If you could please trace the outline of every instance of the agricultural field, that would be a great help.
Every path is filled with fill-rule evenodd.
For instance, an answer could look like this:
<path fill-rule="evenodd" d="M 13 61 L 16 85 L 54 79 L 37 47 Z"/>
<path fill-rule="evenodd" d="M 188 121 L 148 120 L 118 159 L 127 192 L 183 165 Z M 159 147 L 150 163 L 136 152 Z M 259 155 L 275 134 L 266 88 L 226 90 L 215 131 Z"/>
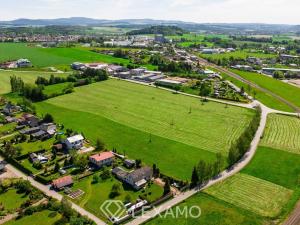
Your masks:
<path fill-rule="evenodd" d="M 251 212 L 242 209 L 218 199 L 215 198 L 205 193 L 198 193 L 198 194 L 190 198 L 184 202 L 178 205 L 181 210 L 185 207 L 190 207 L 197 206 L 201 208 L 201 216 L 198 218 L 190 218 L 192 217 L 185 218 L 185 216 L 181 216 L 178 218 L 172 218 L 170 215 L 164 214 L 160 217 L 158 217 L 145 224 L 150 225 L 168 225 L 172 224 L 185 225 L 197 225 L 201 224 L 210 225 L 233 225 L 231 224 L 239 225 L 243 225 L 248 224 L 255 225 L 270 224 L 268 219 L 263 218 L 260 216 Z"/>
<path fill-rule="evenodd" d="M 5 94 L 10 92 L 11 91 L 10 82 L 10 77 L 16 75 L 14 76 L 22 78 L 25 83 L 31 83 L 33 84 L 38 76 L 41 76 L 46 78 L 50 78 L 51 74 L 55 75 L 56 76 L 62 76 L 64 77 L 68 75 L 66 74 L 56 73 L 46 72 L 22 71 L 8 71 L 0 70 L 0 94 Z M 1 43 L 0 45 L 1 47 Z"/>
<path fill-rule="evenodd" d="M 299 107 L 300 107 L 300 100 L 299 98 L 300 94 L 300 90 L 299 88 L 283 82 L 267 76 L 252 72 L 247 72 L 243 71 L 235 70 L 232 69 L 231 71 L 248 80 L 262 87 L 263 88 L 267 89 L 272 92 L 285 99 L 291 103 Z"/>
<path fill-rule="evenodd" d="M 292 195 L 293 191 L 283 187 L 261 179 L 251 176 L 244 174 L 237 174 L 232 177 L 227 179 L 221 183 L 217 184 L 206 190 L 204 192 L 209 194 L 215 197 L 225 201 L 236 206 L 250 211 L 265 217 L 275 217 L 279 215 L 284 206 L 285 206 Z"/>
<path fill-rule="evenodd" d="M 280 150 L 267 147 L 259 146 L 255 155 L 253 159 L 250 163 L 246 168 L 242 170 L 242 172 L 273 183 L 277 184 L 290 189 L 296 190 L 299 186 L 300 164 L 300 155 Z"/>
<path fill-rule="evenodd" d="M 267 124 L 264 136 L 261 142 L 261 145 L 264 146 L 287 151 L 294 153 L 300 154 L 300 119 L 296 117 L 279 115 L 277 114 L 271 114 L 268 118 L 268 124 Z"/>
<path fill-rule="evenodd" d="M 241 88 L 242 87 L 244 87 L 245 91 L 252 96 L 256 96 L 254 97 L 265 105 L 271 108 L 283 111 L 289 112 L 293 112 L 294 110 L 289 106 L 275 98 L 271 95 L 260 90 L 256 88 L 250 87 L 246 84 L 234 78 L 229 76 L 226 74 L 222 72 L 221 71 L 221 75 L 224 79 L 228 80 L 237 86 Z"/>
<path fill-rule="evenodd" d="M 20 219 L 8 221 L 5 225 L 41 225 L 41 220 L 43 225 L 54 225 L 61 219 L 61 215 L 58 213 L 47 210 L 45 210 L 41 212 L 37 212 L 32 215 L 29 215 L 24 217 Z"/>
<path fill-rule="evenodd" d="M 0 43 L 0 62 L 2 61 L 13 60 L 21 58 L 25 58 L 29 59 L 32 63 L 34 67 L 38 69 L 48 67 L 54 67 L 65 70 L 69 70 L 69 65 L 74 62 L 99 62 L 117 64 L 122 64 L 126 65 L 131 62 L 127 59 L 117 58 L 112 56 L 91 52 L 88 48 L 74 47 L 66 48 L 62 47 L 56 48 L 45 48 L 33 46 L 29 46 L 25 44 L 21 43 Z M 153 66 L 144 64 L 152 70 Z"/>
<path fill-rule="evenodd" d="M 253 57 L 264 58 L 273 58 L 277 56 L 278 55 L 272 54 L 267 54 L 259 52 L 251 52 L 248 50 L 236 50 L 238 51 L 225 53 L 219 54 L 200 54 L 201 57 L 208 59 L 229 59 L 230 57 L 237 58 L 245 59 L 251 56 Z"/>
<path fill-rule="evenodd" d="M 56 121 L 85 134 L 89 138 L 93 141 L 100 137 L 106 143 L 108 148 L 115 148 L 119 151 L 124 152 L 133 158 L 140 158 L 148 164 L 157 163 L 163 172 L 182 179 L 189 179 L 191 169 L 201 158 L 208 161 L 214 160 L 215 153 L 220 152 L 226 155 L 230 146 L 242 133 L 254 114 L 251 110 L 235 107 L 226 107 L 222 104 L 209 102 L 202 105 L 199 99 L 179 95 L 166 91 L 118 80 L 109 80 L 104 82 L 94 84 L 84 87 L 77 88 L 74 93 L 58 97 L 36 104 L 39 114 L 48 112 L 54 116 Z M 174 159 L 178 158 L 178 166 L 174 168 Z"/>

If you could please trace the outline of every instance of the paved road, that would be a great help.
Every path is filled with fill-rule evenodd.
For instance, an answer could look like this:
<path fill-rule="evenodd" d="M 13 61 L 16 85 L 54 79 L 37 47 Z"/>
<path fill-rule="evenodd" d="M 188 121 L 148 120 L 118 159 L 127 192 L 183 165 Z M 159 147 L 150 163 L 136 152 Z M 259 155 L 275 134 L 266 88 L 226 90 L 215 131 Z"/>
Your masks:
<path fill-rule="evenodd" d="M 254 138 L 251 143 L 250 149 L 245 155 L 242 160 L 235 164 L 231 170 L 227 170 L 222 172 L 216 179 L 211 180 L 204 186 L 200 188 L 191 190 L 174 197 L 172 200 L 166 202 L 161 205 L 156 209 L 151 210 L 147 212 L 142 216 L 138 217 L 132 221 L 126 224 L 129 225 L 138 225 L 144 223 L 152 218 L 159 215 L 170 208 L 178 204 L 194 195 L 199 192 L 234 175 L 242 170 L 251 161 L 255 154 L 266 125 L 267 119 L 268 114 L 273 113 L 279 113 L 287 115 L 298 115 L 295 113 L 288 113 L 271 109 L 265 106 L 259 102 L 255 100 L 254 104 L 261 106 L 262 112 L 261 117 L 260 124 Z"/>
<path fill-rule="evenodd" d="M 11 171 L 12 173 L 16 174 L 16 176 L 24 179 L 29 181 L 31 184 L 31 185 L 35 187 L 41 191 L 46 195 L 50 197 L 54 198 L 60 201 L 63 197 L 63 196 L 55 191 L 49 189 L 49 187 L 40 183 L 36 181 L 32 178 L 26 175 L 22 172 L 17 169 L 11 165 L 9 164 L 6 165 L 7 170 Z M 105 223 L 97 217 L 84 209 L 81 207 L 71 202 L 72 206 L 72 208 L 78 212 L 80 214 L 87 217 L 92 220 L 98 225 L 103 225 L 107 224 Z M 0 161 L 3 160 L 3 159 L 4 158 L 0 157 Z"/>

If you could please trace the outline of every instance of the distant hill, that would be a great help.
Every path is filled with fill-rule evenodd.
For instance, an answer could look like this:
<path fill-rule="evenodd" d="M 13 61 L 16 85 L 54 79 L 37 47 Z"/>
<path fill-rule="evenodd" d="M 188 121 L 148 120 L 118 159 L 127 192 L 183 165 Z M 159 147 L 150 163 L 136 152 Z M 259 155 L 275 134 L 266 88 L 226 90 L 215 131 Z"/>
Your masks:
<path fill-rule="evenodd" d="M 187 31 L 183 30 L 183 29 L 176 26 L 150 26 L 152 27 L 147 27 L 142 29 L 136 30 L 131 31 L 126 34 L 129 35 L 135 35 L 152 34 L 162 34 L 166 36 L 177 35 L 182 35 L 185 33 L 187 33 Z"/>
<path fill-rule="evenodd" d="M 81 17 L 72 17 L 70 18 L 46 19 L 20 19 L 9 21 L 0 21 L 0 27 L 28 27 L 51 26 L 74 26 L 105 27 L 114 27 L 135 29 L 140 29 L 149 28 L 149 26 L 175 26 L 182 29 L 195 32 L 202 31 L 227 34 L 273 34 L 296 33 L 300 32 L 300 26 L 290 25 L 271 24 L 239 23 L 229 24 L 231 23 L 197 23 L 180 21 L 166 20 L 142 19 L 132 19 L 114 20 L 96 19 Z"/>

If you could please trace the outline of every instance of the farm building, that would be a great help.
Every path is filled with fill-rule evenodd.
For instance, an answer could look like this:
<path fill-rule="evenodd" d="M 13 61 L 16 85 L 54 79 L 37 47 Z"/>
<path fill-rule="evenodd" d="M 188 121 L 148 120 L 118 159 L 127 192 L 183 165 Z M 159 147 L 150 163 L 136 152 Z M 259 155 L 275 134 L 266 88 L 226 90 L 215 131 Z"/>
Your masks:
<path fill-rule="evenodd" d="M 159 79 L 161 80 L 157 80 L 155 83 L 158 85 L 164 86 L 167 87 L 171 87 L 171 88 L 182 84 L 182 82 L 168 79 Z"/>
<path fill-rule="evenodd" d="M 114 155 L 110 152 L 104 152 L 94 155 L 90 156 L 89 159 L 90 162 L 98 167 L 109 166 L 113 163 L 114 157 Z"/>

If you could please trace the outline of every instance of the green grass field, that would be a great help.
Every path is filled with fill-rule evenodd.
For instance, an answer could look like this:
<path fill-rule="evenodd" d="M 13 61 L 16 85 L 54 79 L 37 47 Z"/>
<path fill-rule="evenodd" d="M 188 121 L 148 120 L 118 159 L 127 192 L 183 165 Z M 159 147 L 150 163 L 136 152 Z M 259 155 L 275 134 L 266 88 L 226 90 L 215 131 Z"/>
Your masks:
<path fill-rule="evenodd" d="M 300 88 L 291 85 L 264 75 L 258 74 L 259 73 L 241 71 L 237 70 L 232 70 L 233 72 L 250 81 L 278 95 L 292 103 L 297 106 L 300 107 L 300 97 L 299 99 L 300 93 Z"/>
<path fill-rule="evenodd" d="M 180 210 L 185 208 L 183 207 L 192 207 L 197 206 L 201 208 L 201 215 L 199 218 L 195 218 L 189 217 L 187 218 L 183 215 L 176 218 L 172 218 L 171 215 L 164 214 L 160 217 L 158 217 L 145 224 L 149 225 L 168 225 L 172 224 L 185 225 L 197 225 L 201 224 L 210 225 L 233 225 L 231 224 L 240 225 L 250 225 L 269 224 L 269 219 L 264 219 L 258 215 L 248 211 L 238 208 L 223 201 L 215 198 L 207 194 L 203 193 L 199 193 L 182 203 L 178 205 Z M 175 208 L 171 208 L 175 215 L 176 210 Z"/>
<path fill-rule="evenodd" d="M 50 67 L 65 68 L 69 68 L 70 64 L 77 61 L 82 62 L 99 62 L 117 64 L 122 63 L 125 65 L 130 64 L 128 59 L 117 58 L 112 56 L 92 52 L 87 49 L 79 47 L 67 48 L 43 48 L 39 47 L 31 46 L 21 43 L 0 43 L 0 53 L 5 51 L 5 54 L 0 54 L 0 62 L 2 61 L 13 60 L 21 58 L 28 58 L 32 63 L 34 67 L 39 68 Z M 151 69 L 155 68 L 151 65 L 143 65 Z"/>
<path fill-rule="evenodd" d="M 234 205 L 253 212 L 266 217 L 275 217 L 279 215 L 284 206 L 285 206 L 292 195 L 293 191 L 283 187 L 261 179 L 251 176 L 244 174 L 237 174 L 230 178 L 229 178 L 222 182 L 213 186 L 205 191 L 203 191 L 215 197 L 228 202 Z"/>
<path fill-rule="evenodd" d="M 276 114 L 271 114 L 268 118 L 268 122 L 266 128 L 263 139 L 262 138 L 261 145 L 264 146 L 287 151 L 294 153 L 300 154 L 300 119 L 296 117 L 280 115 Z"/>
<path fill-rule="evenodd" d="M 238 50 L 234 52 L 230 52 L 221 54 L 201 54 L 201 57 L 208 59 L 210 58 L 213 59 L 225 59 L 225 58 L 229 59 L 230 57 L 237 58 L 245 59 L 251 56 L 253 57 L 264 58 L 273 58 L 277 56 L 274 54 L 268 54 L 257 52 L 252 52 L 248 50 Z"/>
<path fill-rule="evenodd" d="M 61 83 L 53 85 L 45 86 L 43 92 L 45 94 L 48 96 L 50 96 L 54 94 L 62 94 L 64 89 L 68 87 L 71 83 L 69 82 L 64 82 L 66 83 Z"/>
<path fill-rule="evenodd" d="M 4 210 L 9 211 L 13 211 L 19 208 L 23 202 L 24 204 L 24 202 L 29 199 L 27 195 L 22 194 L 18 194 L 15 189 L 9 189 L 7 192 L 3 193 L 0 194 L 0 201 L 3 205 L 4 206 Z"/>
<path fill-rule="evenodd" d="M 265 147 L 260 146 L 255 154 L 254 158 L 246 168 L 242 170 L 242 172 L 259 178 L 285 187 L 291 189 L 296 190 L 299 186 L 300 164 L 300 157 L 299 155 L 276 149 Z"/>
<path fill-rule="evenodd" d="M 23 218 L 16 220 L 12 220 L 4 224 L 7 225 L 47 225 L 55 225 L 56 223 L 61 217 L 58 213 L 54 217 L 50 215 L 54 213 L 48 210 L 43 210 L 45 211 L 35 213 L 32 215 L 23 217 Z"/>
<path fill-rule="evenodd" d="M 5 94 L 10 92 L 11 91 L 10 82 L 10 77 L 14 75 L 17 77 L 18 77 L 22 78 L 25 83 L 34 83 L 37 77 L 40 76 L 47 78 L 49 78 L 51 75 L 52 74 L 56 76 L 68 76 L 65 74 L 61 74 L 46 72 L 40 72 L 28 71 L 24 72 L 18 71 L 6 71 L 0 70 L 0 94 Z M 1 43 L 0 45 L 1 47 Z M 1 54 L 0 56 L 1 58 Z"/>
<path fill-rule="evenodd" d="M 37 103 L 37 108 L 40 113 L 49 112 L 55 117 L 56 121 L 83 133 L 94 142 L 98 138 L 102 138 L 109 148 L 114 147 L 134 158 L 141 158 L 148 164 L 157 163 L 165 173 L 185 179 L 189 179 L 191 169 L 201 158 L 205 160 L 213 160 L 216 152 L 226 154 L 232 142 L 236 140 L 246 127 L 253 115 L 253 111 L 236 107 L 227 108 L 222 104 L 210 102 L 202 105 L 198 99 L 170 93 L 166 91 L 117 80 L 110 80 L 75 89 L 75 93 L 54 98 L 42 103 Z M 178 159 L 176 169 L 174 165 L 174 159 Z M 188 113 L 191 106 L 193 113 Z"/>
<path fill-rule="evenodd" d="M 139 195 L 147 194 L 147 198 L 151 201 L 153 201 L 161 197 L 163 193 L 163 188 L 153 184 L 149 188 L 148 185 L 146 189 L 143 193 L 142 190 L 138 191 L 133 191 L 132 188 L 128 187 L 124 185 L 119 181 L 112 177 L 112 178 L 104 181 L 100 181 L 100 182 L 96 184 L 92 184 L 92 176 L 91 176 L 74 183 L 76 184 L 71 189 L 75 191 L 79 189 L 85 192 L 84 194 L 73 201 L 76 203 L 103 219 L 106 219 L 104 215 L 101 213 L 100 208 L 103 203 L 107 200 L 110 199 L 109 195 L 111 191 L 112 186 L 117 183 L 121 185 L 122 189 L 120 195 L 114 198 L 114 200 L 119 200 L 124 201 L 127 194 L 130 196 L 132 201 L 136 201 L 137 198 L 139 198 Z"/>
<path fill-rule="evenodd" d="M 294 110 L 284 103 L 275 98 L 271 95 L 267 93 L 263 92 L 256 88 L 251 87 L 249 91 L 249 86 L 241 81 L 240 81 L 221 72 L 222 77 L 225 79 L 230 81 L 237 86 L 241 88 L 242 87 L 244 87 L 245 91 L 252 96 L 254 96 L 254 91 L 255 93 L 255 98 L 267 106 L 271 108 L 283 111 L 289 112 L 293 112 Z"/>

